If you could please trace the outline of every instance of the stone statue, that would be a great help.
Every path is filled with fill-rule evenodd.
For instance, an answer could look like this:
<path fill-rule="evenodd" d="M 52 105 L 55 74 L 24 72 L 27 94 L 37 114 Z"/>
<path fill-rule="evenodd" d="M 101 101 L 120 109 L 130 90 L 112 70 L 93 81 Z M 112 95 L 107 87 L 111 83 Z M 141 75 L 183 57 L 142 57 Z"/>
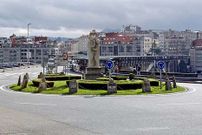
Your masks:
<path fill-rule="evenodd" d="M 88 48 L 88 58 L 89 62 L 88 63 L 88 67 L 99 67 L 99 44 L 98 35 L 95 30 L 92 30 L 92 33 L 91 31 L 89 35 Z"/>

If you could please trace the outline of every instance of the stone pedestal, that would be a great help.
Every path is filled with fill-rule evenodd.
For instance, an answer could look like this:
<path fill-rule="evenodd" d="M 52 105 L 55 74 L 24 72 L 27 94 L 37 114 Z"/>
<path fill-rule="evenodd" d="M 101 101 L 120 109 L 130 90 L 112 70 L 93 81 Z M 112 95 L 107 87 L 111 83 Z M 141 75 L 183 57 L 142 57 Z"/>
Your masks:
<path fill-rule="evenodd" d="M 91 80 L 95 80 L 97 78 L 102 76 L 101 72 L 102 70 L 102 68 L 100 67 L 87 67 L 86 69 L 86 73 L 84 77 L 84 79 Z"/>

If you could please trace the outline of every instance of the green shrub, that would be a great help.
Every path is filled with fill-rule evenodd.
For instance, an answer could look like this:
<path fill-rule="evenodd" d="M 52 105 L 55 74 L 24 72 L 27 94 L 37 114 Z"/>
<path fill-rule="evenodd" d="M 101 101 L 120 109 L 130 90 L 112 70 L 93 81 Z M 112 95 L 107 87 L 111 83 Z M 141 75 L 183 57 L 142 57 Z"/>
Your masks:
<path fill-rule="evenodd" d="M 151 78 L 149 78 L 150 84 L 152 86 L 159 86 L 159 81 L 155 79 Z M 146 77 L 135 77 L 135 79 L 142 80 L 146 79 L 144 78 Z"/>
<path fill-rule="evenodd" d="M 134 89 L 138 89 L 142 88 L 142 84 L 144 83 L 136 83 L 132 84 L 117 84 L 117 89 L 119 90 L 123 90 Z"/>
<path fill-rule="evenodd" d="M 107 87 L 108 81 L 102 81 L 90 80 L 86 80 L 82 81 L 80 80 L 78 81 L 79 85 L 79 88 L 82 89 L 87 89 L 96 90 L 100 89 L 107 90 Z M 118 80 L 114 82 L 117 84 L 117 90 L 122 90 L 133 89 L 137 89 L 142 88 L 142 83 L 144 82 L 140 81 L 130 81 L 122 80 Z"/>
<path fill-rule="evenodd" d="M 48 81 L 57 81 L 70 80 L 77 79 L 81 79 L 81 76 L 45 76 L 45 79 Z"/>
<path fill-rule="evenodd" d="M 67 87 L 69 87 L 69 82 L 72 80 L 67 80 L 66 83 Z"/>
<path fill-rule="evenodd" d="M 127 76 L 113 76 L 111 77 L 115 80 L 125 80 L 129 77 Z"/>
<path fill-rule="evenodd" d="M 132 73 L 129 74 L 129 79 L 132 80 L 135 78 L 135 75 Z"/>
<path fill-rule="evenodd" d="M 159 86 L 159 81 L 155 80 L 151 80 L 149 79 L 151 87 L 152 86 Z"/>

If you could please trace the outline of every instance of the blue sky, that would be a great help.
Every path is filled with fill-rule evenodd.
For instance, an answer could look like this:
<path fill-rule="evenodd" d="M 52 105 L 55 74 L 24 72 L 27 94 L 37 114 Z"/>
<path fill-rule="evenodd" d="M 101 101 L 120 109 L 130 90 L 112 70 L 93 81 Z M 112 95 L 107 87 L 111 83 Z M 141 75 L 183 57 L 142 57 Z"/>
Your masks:
<path fill-rule="evenodd" d="M 26 28 L 28 23 L 31 23 L 30 28 L 30 34 L 33 35 L 59 36 L 70 37 L 77 37 L 83 34 L 87 34 L 92 29 L 101 30 L 107 28 L 120 28 L 124 25 L 128 25 L 130 24 L 142 26 L 143 29 L 170 29 L 183 30 L 188 28 L 195 30 L 202 30 L 202 13 L 200 9 L 202 5 L 202 0 L 100 0 L 32 0 L 1 0 L 0 5 L 0 36 L 8 36 L 14 33 L 18 35 L 26 35 Z"/>

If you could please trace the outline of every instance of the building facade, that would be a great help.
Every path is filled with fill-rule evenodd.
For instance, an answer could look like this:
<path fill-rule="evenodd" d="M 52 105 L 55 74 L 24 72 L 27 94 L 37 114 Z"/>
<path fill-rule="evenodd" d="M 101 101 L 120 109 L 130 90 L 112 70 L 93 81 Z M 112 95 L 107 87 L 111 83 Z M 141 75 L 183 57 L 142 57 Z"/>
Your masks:
<path fill-rule="evenodd" d="M 190 50 L 190 63 L 192 72 L 202 72 L 202 39 L 197 39 L 195 40 L 194 40 L 192 44 L 192 48 Z"/>

